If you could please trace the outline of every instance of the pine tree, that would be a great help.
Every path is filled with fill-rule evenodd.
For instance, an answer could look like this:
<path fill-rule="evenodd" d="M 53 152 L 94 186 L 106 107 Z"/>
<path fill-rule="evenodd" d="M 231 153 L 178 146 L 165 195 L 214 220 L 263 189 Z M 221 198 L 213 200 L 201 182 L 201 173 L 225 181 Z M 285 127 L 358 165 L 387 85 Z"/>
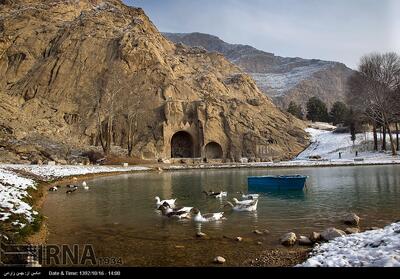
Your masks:
<path fill-rule="evenodd" d="M 317 97 L 313 97 L 311 98 L 310 98 L 307 104 L 307 119 L 312 121 L 313 122 L 319 121 L 322 122 L 328 122 L 329 120 L 329 116 L 327 108 L 325 103 L 318 98 Z"/>
<path fill-rule="evenodd" d="M 345 122 L 348 112 L 347 106 L 342 102 L 338 101 L 339 102 L 335 102 L 333 106 L 329 115 L 330 117 L 330 121 L 334 123 L 332 124 L 335 125 L 340 124 Z"/>
<path fill-rule="evenodd" d="M 300 119 L 302 119 L 304 118 L 304 114 L 302 109 L 301 106 L 292 101 L 293 102 L 290 102 L 289 106 L 287 111 L 296 117 Z"/>

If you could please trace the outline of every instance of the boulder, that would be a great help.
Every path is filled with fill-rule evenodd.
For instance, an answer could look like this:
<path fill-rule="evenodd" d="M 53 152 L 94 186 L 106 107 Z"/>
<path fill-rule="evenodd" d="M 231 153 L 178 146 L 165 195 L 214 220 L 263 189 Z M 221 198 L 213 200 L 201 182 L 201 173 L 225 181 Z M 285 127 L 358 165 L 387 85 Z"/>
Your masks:
<path fill-rule="evenodd" d="M 311 233 L 311 234 L 309 238 L 311 241 L 315 243 L 321 240 L 321 234 L 316 232 L 315 232 Z"/>
<path fill-rule="evenodd" d="M 200 232 L 199 231 L 196 235 L 196 237 L 200 238 L 204 238 L 207 237 L 207 234 Z"/>
<path fill-rule="evenodd" d="M 360 231 L 360 229 L 358 228 L 346 228 L 345 231 L 347 234 L 352 234 L 359 233 Z"/>
<path fill-rule="evenodd" d="M 280 239 L 281 244 L 285 246 L 293 246 L 296 242 L 297 238 L 295 233 L 291 232 L 282 236 Z"/>
<path fill-rule="evenodd" d="M 224 264 L 226 261 L 226 259 L 220 256 L 217 257 L 213 259 L 215 260 L 212 262 L 219 264 Z"/>
<path fill-rule="evenodd" d="M 341 237 L 346 235 L 347 234 L 343 231 L 335 228 L 329 228 L 327 229 L 321 233 L 321 239 L 325 241 L 330 241 L 338 237 Z"/>
<path fill-rule="evenodd" d="M 346 215 L 343 219 L 344 224 L 354 226 L 358 226 L 360 221 L 360 217 L 358 217 L 355 213 L 351 213 L 347 215 Z"/>
<path fill-rule="evenodd" d="M 299 244 L 299 245 L 306 246 L 312 246 L 313 244 L 313 243 L 308 237 L 304 236 L 300 236 L 298 240 Z"/>

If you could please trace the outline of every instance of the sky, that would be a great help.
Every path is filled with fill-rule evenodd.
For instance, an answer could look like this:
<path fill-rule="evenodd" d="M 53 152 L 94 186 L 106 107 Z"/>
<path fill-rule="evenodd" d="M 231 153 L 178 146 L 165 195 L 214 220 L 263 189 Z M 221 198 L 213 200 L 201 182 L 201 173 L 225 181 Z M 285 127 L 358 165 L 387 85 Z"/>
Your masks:
<path fill-rule="evenodd" d="M 246 44 L 279 56 L 311 58 L 342 62 L 353 69 L 357 68 L 361 56 L 373 52 L 395 51 L 400 53 L 400 0 L 123 0 L 126 4 L 144 9 L 146 13 L 161 32 L 174 32 L 181 33 L 200 32 L 215 35 L 229 43 Z"/>

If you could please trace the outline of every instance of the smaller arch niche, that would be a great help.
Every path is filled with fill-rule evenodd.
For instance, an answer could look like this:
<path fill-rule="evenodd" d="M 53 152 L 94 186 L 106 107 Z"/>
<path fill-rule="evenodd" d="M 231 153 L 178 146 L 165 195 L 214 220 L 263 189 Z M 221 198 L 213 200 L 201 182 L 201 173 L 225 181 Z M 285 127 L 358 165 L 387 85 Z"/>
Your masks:
<path fill-rule="evenodd" d="M 209 159 L 222 159 L 223 157 L 223 151 L 221 145 L 215 142 L 211 142 L 206 145 L 205 150 L 206 158 Z"/>

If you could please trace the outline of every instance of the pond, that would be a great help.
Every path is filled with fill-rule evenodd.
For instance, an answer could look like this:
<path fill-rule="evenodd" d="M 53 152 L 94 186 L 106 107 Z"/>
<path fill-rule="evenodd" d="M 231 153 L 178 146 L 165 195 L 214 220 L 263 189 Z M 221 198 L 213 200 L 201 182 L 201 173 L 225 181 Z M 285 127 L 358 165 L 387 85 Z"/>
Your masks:
<path fill-rule="evenodd" d="M 400 166 L 365 166 L 359 167 L 269 169 L 198 170 L 155 173 L 142 173 L 94 179 L 87 182 L 91 189 L 87 192 L 81 188 L 71 195 L 66 195 L 64 187 L 57 192 L 49 194 L 43 208 L 44 215 L 48 217 L 49 244 L 92 244 L 97 257 L 112 257 L 121 258 L 125 266 L 209 266 L 215 256 L 226 257 L 228 265 L 242 266 L 246 260 L 266 249 L 280 247 L 279 238 L 283 233 L 292 232 L 308 235 L 313 231 L 320 231 L 328 227 L 346 228 L 340 221 L 346 213 L 355 212 L 361 217 L 361 228 L 372 226 L 382 227 L 400 218 Z M 239 191 L 247 192 L 247 176 L 268 175 L 279 175 L 301 174 L 309 176 L 306 189 L 300 192 L 275 192 L 262 195 L 259 200 L 257 212 L 252 213 L 230 212 L 224 205 L 235 197 L 240 197 Z M 198 207 L 202 213 L 211 213 L 225 211 L 226 220 L 209 223 L 197 224 L 192 221 L 175 221 L 162 216 L 155 209 L 155 196 L 159 196 L 163 199 L 176 198 L 179 206 Z M 221 200 L 208 197 L 201 191 L 222 190 L 228 192 L 228 197 Z M 209 239 L 198 239 L 195 234 L 200 231 L 206 233 Z M 257 229 L 262 231 L 268 230 L 269 234 L 257 235 L 252 232 Z M 243 242 L 238 242 L 233 239 L 238 236 L 243 237 Z"/>

